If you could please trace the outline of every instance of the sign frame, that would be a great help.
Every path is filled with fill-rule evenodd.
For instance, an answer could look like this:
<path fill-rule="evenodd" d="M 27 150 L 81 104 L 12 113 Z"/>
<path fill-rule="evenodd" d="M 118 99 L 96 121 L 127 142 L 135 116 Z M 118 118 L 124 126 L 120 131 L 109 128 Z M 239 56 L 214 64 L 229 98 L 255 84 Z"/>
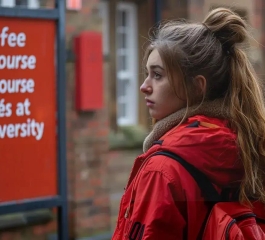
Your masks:
<path fill-rule="evenodd" d="M 0 203 L 0 215 L 34 210 L 46 208 L 57 208 L 58 234 L 58 240 L 65 240 L 69 239 L 68 230 L 68 224 L 67 179 L 66 144 L 66 125 L 65 121 L 66 117 L 66 106 L 65 102 L 66 96 L 65 97 L 66 82 L 65 65 L 66 61 L 65 44 L 65 0 L 55 0 L 55 5 L 53 9 L 29 9 L 17 7 L 10 8 L 0 7 L 0 17 L 33 19 L 54 20 L 56 27 L 56 38 L 54 39 L 56 42 L 56 77 L 57 75 L 56 84 L 56 96 L 57 118 L 57 174 L 58 178 L 57 183 L 58 195 L 52 197 L 48 197 L 29 199 L 25 199 L 18 201 Z"/>

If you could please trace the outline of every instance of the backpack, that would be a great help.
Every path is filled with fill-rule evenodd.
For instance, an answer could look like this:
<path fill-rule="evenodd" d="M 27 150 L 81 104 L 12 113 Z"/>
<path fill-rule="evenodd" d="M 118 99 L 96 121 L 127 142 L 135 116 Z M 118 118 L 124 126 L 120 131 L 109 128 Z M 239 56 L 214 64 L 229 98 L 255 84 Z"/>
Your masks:
<path fill-rule="evenodd" d="M 227 197 L 227 192 L 224 194 L 219 194 L 209 180 L 206 175 L 205 175 L 193 166 L 177 155 L 168 151 L 161 151 L 153 154 L 154 155 L 163 155 L 175 160 L 178 162 L 187 170 L 197 183 L 203 194 L 206 201 L 212 203 L 213 206 L 207 218 L 202 230 L 202 238 L 197 238 L 203 240 L 265 240 L 265 206 L 263 203 L 256 201 L 252 203 L 253 207 L 252 208 L 241 205 L 238 201 L 229 201 Z"/>

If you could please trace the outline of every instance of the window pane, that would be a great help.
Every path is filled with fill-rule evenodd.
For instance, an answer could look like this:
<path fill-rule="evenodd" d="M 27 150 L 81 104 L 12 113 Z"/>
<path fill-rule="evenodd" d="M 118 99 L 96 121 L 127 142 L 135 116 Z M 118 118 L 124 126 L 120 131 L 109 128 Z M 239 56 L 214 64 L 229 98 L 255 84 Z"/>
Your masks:
<path fill-rule="evenodd" d="M 118 104 L 118 110 L 117 108 L 118 112 L 118 117 L 121 118 L 126 118 L 126 104 L 125 103 L 122 103 Z"/>
<path fill-rule="evenodd" d="M 117 65 L 118 71 L 126 71 L 128 69 L 127 66 L 127 62 L 128 60 L 126 55 L 124 54 L 122 55 L 117 56 L 118 60 L 118 67 Z"/>
<path fill-rule="evenodd" d="M 121 34 L 121 46 L 123 49 L 127 47 L 126 44 L 126 39 L 127 41 L 126 37 L 126 33 L 124 32 L 122 33 Z"/>
<path fill-rule="evenodd" d="M 124 48 L 128 47 L 128 40 L 127 33 L 125 32 L 121 32 L 117 34 L 117 42 L 118 40 L 117 44 L 118 42 L 117 48 L 120 49 L 126 49 Z"/>
<path fill-rule="evenodd" d="M 121 13 L 121 25 L 125 27 L 126 25 L 127 27 L 127 23 L 126 16 L 127 18 L 126 14 L 126 13 L 127 12 L 123 11 Z"/>
<path fill-rule="evenodd" d="M 128 22 L 127 24 L 127 19 L 126 19 L 127 17 L 126 12 L 123 10 L 119 10 L 118 13 L 118 26 L 123 26 L 123 27 L 127 26 Z"/>
<path fill-rule="evenodd" d="M 118 98 L 123 97 L 125 97 L 126 96 L 128 91 L 127 91 L 129 84 L 129 80 L 127 79 L 123 79 L 125 80 L 118 80 Z"/>
<path fill-rule="evenodd" d="M 126 55 L 122 55 L 122 70 L 127 70 L 127 56 Z"/>
<path fill-rule="evenodd" d="M 122 69 L 122 57 L 121 56 L 117 56 L 117 67 L 118 71 L 121 71 Z"/>

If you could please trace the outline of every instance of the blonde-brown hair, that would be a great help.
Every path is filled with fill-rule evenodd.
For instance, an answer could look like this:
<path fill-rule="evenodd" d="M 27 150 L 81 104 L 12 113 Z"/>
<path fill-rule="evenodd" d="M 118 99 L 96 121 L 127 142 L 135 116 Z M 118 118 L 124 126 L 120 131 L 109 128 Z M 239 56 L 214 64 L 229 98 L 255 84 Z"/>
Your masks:
<path fill-rule="evenodd" d="M 252 66 L 245 53 L 242 47 L 243 43 L 247 42 L 249 34 L 247 30 L 246 22 L 232 10 L 225 8 L 217 8 L 209 13 L 206 17 L 203 23 L 189 23 L 182 21 L 171 21 L 158 27 L 150 44 L 146 51 L 146 60 L 153 49 L 157 49 L 166 68 L 169 80 L 174 88 L 174 80 L 177 74 L 182 79 L 182 83 L 187 95 L 187 108 L 193 104 L 204 99 L 210 101 L 219 98 L 224 98 L 225 105 L 229 108 L 231 119 L 228 119 L 231 127 L 237 134 L 237 143 L 240 154 L 240 158 L 244 167 L 244 178 L 242 181 L 240 189 L 240 201 L 243 203 L 249 203 L 251 199 L 257 199 L 265 203 L 265 147 L 264 143 L 265 133 L 265 112 L 260 82 L 255 75 Z M 199 75 L 203 75 L 207 81 L 206 90 L 201 99 L 195 98 L 193 93 L 197 86 L 194 78 Z"/>

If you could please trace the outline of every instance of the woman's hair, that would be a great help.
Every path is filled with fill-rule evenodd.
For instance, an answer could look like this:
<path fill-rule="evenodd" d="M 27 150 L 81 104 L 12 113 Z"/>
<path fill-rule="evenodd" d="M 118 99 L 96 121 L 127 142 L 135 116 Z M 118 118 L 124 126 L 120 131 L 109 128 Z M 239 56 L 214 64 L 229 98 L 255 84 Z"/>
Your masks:
<path fill-rule="evenodd" d="M 175 82 L 173 80 L 178 76 L 186 92 L 187 102 L 187 108 L 195 103 L 205 100 L 210 101 L 219 98 L 223 98 L 225 103 L 228 107 L 231 119 L 229 119 L 231 127 L 237 134 L 237 143 L 244 168 L 244 178 L 242 181 L 240 189 L 240 201 L 243 203 L 249 203 L 251 199 L 258 199 L 265 203 L 265 113 L 263 99 L 260 82 L 255 75 L 251 64 L 243 50 L 243 43 L 245 43 L 249 36 L 246 23 L 243 19 L 231 10 L 224 8 L 217 8 L 209 13 L 206 17 L 203 23 L 189 23 L 182 21 L 171 21 L 159 26 L 149 46 L 146 51 L 146 60 L 153 49 L 157 49 L 165 66 L 170 82 L 174 87 Z M 195 77 L 199 75 L 204 76 L 207 83 L 205 93 L 198 95 L 194 94 L 198 88 Z"/>

